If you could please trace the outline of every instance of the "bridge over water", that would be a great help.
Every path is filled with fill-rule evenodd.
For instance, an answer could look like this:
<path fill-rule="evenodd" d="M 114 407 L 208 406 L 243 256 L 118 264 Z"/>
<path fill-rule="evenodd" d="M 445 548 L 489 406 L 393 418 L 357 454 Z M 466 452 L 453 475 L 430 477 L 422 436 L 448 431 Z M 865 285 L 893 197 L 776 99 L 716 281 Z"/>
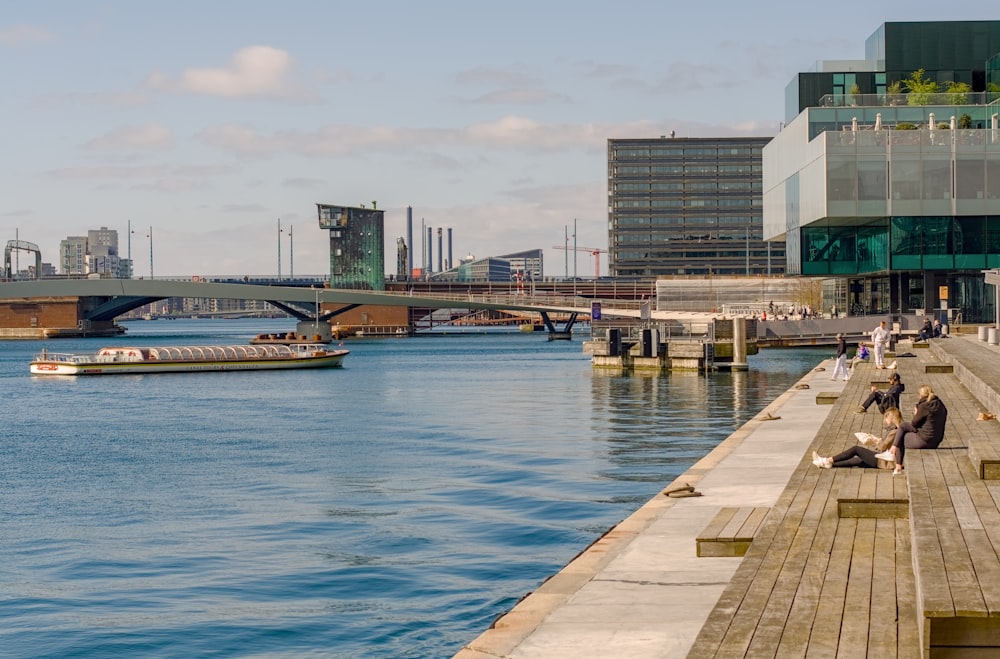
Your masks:
<path fill-rule="evenodd" d="M 318 310 L 325 305 L 337 305 L 337 309 L 318 314 L 319 319 L 325 321 L 360 306 L 441 309 L 479 309 L 540 313 L 550 332 L 568 332 L 577 315 L 591 314 L 593 299 L 550 295 L 529 296 L 522 293 L 481 295 L 473 294 L 437 295 L 253 284 L 124 279 L 53 279 L 0 283 L 0 337 L 16 338 L 112 334 L 116 332 L 114 320 L 121 315 L 159 300 L 171 298 L 210 298 L 266 301 L 301 321 L 316 321 Z M 713 315 L 688 312 L 671 313 L 642 309 L 639 302 L 610 300 L 601 302 L 601 314 L 608 317 L 692 320 L 710 320 Z M 548 318 L 551 313 L 568 314 L 567 326 L 559 330 Z"/>

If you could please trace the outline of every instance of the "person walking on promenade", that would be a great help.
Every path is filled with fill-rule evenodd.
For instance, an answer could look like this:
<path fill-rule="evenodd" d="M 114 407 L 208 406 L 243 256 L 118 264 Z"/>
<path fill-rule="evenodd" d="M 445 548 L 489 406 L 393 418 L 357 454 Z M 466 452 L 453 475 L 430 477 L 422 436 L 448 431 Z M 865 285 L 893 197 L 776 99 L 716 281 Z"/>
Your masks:
<path fill-rule="evenodd" d="M 883 436 L 880 441 L 871 448 L 855 445 L 845 451 L 834 456 L 824 457 L 813 451 L 813 464 L 821 468 L 842 468 L 849 467 L 878 468 L 878 461 L 877 452 L 885 451 L 892 445 L 898 428 L 902 421 L 901 413 L 898 408 L 893 407 L 886 410 L 883 417 Z"/>
<path fill-rule="evenodd" d="M 871 393 L 866 399 L 855 411 L 857 413 L 866 413 L 868 408 L 874 403 L 878 404 L 878 409 L 884 413 L 888 409 L 893 407 L 898 408 L 901 394 L 905 391 L 905 385 L 902 384 L 899 374 L 894 372 L 889 378 L 889 386 L 887 390 L 883 391 L 879 390 L 875 385 L 871 385 Z"/>
<path fill-rule="evenodd" d="M 943 439 L 948 412 L 946 406 L 936 395 L 930 385 L 922 385 L 919 391 L 919 398 L 911 421 L 900 424 L 892 446 L 886 451 L 875 456 L 880 459 L 895 461 L 896 466 L 893 473 L 900 475 L 903 471 L 903 463 L 906 449 L 933 449 L 938 447 Z"/>
<path fill-rule="evenodd" d="M 886 327 L 886 321 L 881 321 L 879 325 L 870 333 L 874 351 L 875 363 L 875 368 L 880 369 L 885 369 L 884 359 L 886 348 L 890 339 L 890 335 Z"/>
<path fill-rule="evenodd" d="M 838 340 L 837 349 L 836 362 L 833 374 L 830 380 L 836 380 L 839 373 L 846 382 L 850 378 L 846 367 L 847 353 L 847 344 L 842 333 L 836 335 Z"/>

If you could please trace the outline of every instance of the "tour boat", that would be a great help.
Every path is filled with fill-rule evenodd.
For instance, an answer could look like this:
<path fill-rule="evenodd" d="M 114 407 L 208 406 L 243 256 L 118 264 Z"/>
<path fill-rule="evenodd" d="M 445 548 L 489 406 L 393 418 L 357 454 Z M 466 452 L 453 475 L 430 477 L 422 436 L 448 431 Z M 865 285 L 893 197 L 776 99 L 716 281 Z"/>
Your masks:
<path fill-rule="evenodd" d="M 198 346 L 122 347 L 106 347 L 93 354 L 52 353 L 44 350 L 30 362 L 30 373 L 37 375 L 88 375 L 215 371 L 266 370 L 339 367 L 349 350 L 332 350 L 321 344 L 298 344 L 294 345 L 232 345 Z"/>

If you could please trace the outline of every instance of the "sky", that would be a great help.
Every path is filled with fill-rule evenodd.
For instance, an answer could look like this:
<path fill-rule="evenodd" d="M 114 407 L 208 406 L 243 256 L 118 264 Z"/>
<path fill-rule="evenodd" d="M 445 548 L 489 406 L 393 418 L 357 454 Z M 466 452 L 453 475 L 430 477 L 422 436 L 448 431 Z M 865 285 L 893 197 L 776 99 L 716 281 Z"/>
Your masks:
<path fill-rule="evenodd" d="M 818 60 L 863 59 L 865 39 L 887 20 L 996 20 L 995 10 L 985 2 L 962 3 L 960 17 L 950 5 L 925 1 L 806 3 L 777 0 L 768 3 L 722 0 L 707 4 L 624 0 L 389 1 L 235 0 L 148 2 L 134 0 L 6 2 L 0 16 L 2 148 L 0 152 L 0 238 L 38 244 L 43 261 L 58 264 L 59 240 L 102 227 L 118 229 L 121 255 L 133 257 L 135 276 L 278 275 L 322 275 L 330 272 L 327 232 L 318 228 L 315 203 L 376 206 L 385 211 L 386 274 L 395 273 L 396 239 L 406 235 L 406 207 L 414 209 L 414 264 L 421 265 L 421 225 L 452 230 L 454 260 L 543 248 L 546 276 L 592 275 L 594 256 L 564 248 L 608 248 L 607 143 L 608 138 L 774 136 L 783 118 L 784 89 L 796 72 L 811 70 Z M 600 254 L 600 273 L 607 273 L 607 254 Z M 16 252 L 22 268 L 34 257 Z"/>

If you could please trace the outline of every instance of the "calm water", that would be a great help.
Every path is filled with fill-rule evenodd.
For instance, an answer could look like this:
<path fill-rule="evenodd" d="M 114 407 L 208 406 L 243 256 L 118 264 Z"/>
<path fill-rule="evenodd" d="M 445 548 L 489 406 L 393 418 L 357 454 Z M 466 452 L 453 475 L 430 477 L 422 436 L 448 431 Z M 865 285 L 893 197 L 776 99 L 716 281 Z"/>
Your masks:
<path fill-rule="evenodd" d="M 350 342 L 344 369 L 321 371 L 116 376 L 101 378 L 32 378 L 26 364 L 43 342 L 0 342 L 4 421 L 0 434 L 0 655 L 13 657 L 218 656 L 448 657 L 610 527 L 620 521 L 815 365 L 830 350 L 772 350 L 751 358 L 750 373 L 620 377 L 593 372 L 580 340 L 549 342 L 543 336 L 514 333 Z M 127 339 L 46 342 L 51 351 L 91 350 L 114 342 L 138 345 L 244 342 L 257 332 L 289 329 L 290 321 L 162 321 L 132 323 Z"/>

